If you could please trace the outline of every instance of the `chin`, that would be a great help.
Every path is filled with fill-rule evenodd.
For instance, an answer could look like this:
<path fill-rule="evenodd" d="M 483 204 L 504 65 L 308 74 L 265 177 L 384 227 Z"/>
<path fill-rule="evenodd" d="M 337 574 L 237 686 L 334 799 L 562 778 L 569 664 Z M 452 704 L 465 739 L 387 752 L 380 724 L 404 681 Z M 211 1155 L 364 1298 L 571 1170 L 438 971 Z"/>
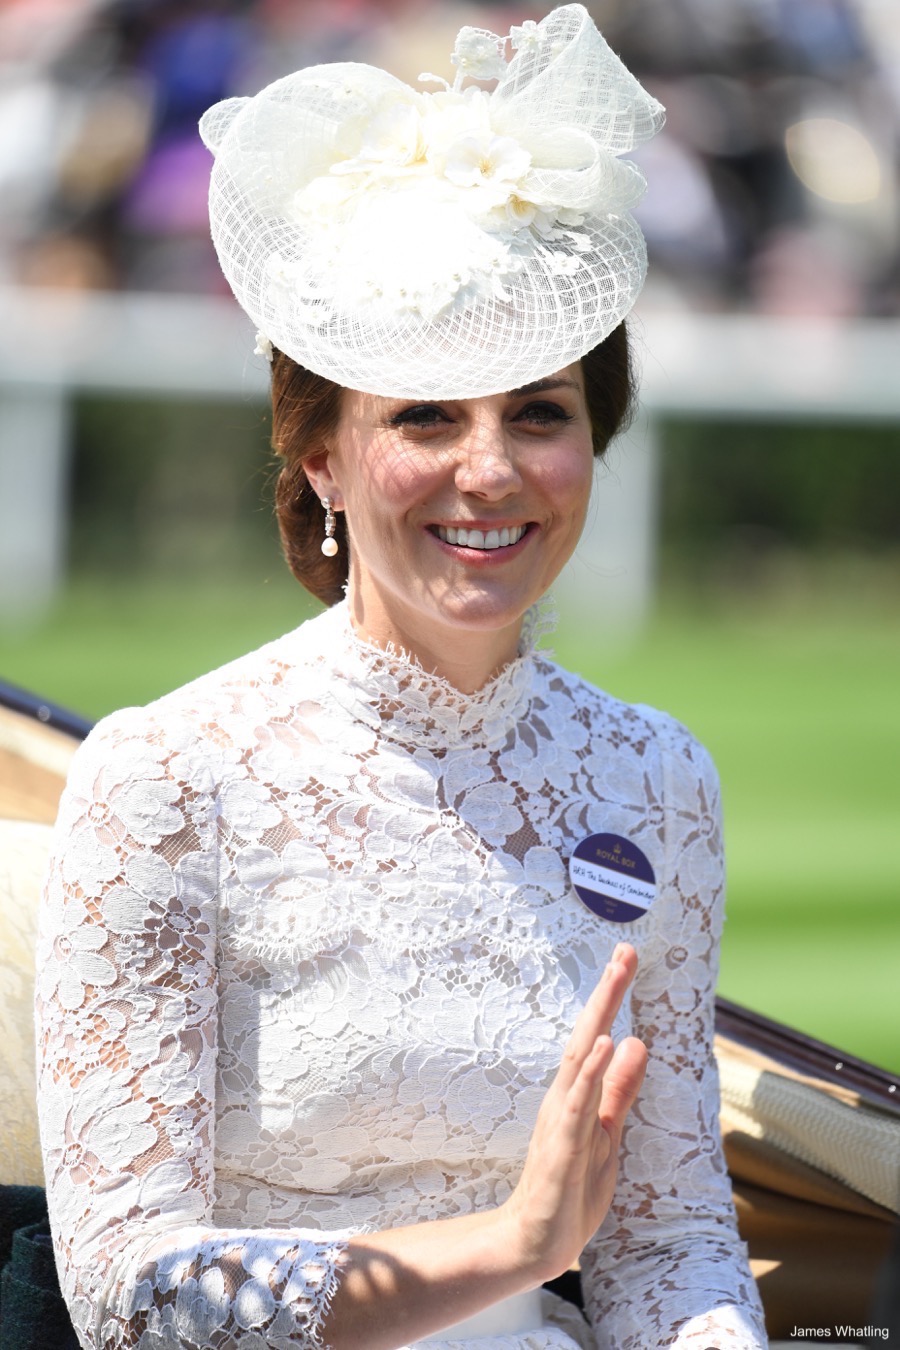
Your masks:
<path fill-rule="evenodd" d="M 500 632 L 519 624 L 525 613 L 535 601 L 531 599 L 502 601 L 498 598 L 485 595 L 466 597 L 455 595 L 446 599 L 433 613 L 436 621 L 456 629 L 476 631 L 481 633 Z"/>

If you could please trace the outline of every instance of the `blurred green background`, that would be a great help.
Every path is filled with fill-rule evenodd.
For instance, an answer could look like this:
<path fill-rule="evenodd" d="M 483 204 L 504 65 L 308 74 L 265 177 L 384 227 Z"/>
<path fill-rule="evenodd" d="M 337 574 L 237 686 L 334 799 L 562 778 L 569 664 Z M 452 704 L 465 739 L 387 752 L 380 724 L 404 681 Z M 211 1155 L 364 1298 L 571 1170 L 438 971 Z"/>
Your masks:
<path fill-rule="evenodd" d="M 561 661 L 622 697 L 663 707 L 688 724 L 713 752 L 723 780 L 729 865 L 729 904 L 720 989 L 726 996 L 900 1073 L 900 548 L 900 461 L 896 431 L 876 428 L 746 426 L 682 422 L 664 428 L 658 601 L 650 625 L 629 643 L 597 626 L 562 627 L 548 640 Z M 95 718 L 124 704 L 144 702 L 298 624 L 315 609 L 280 561 L 270 506 L 272 472 L 265 413 L 259 406 L 80 398 L 76 412 L 70 581 L 51 611 L 27 627 L 0 629 L 0 675 Z"/>

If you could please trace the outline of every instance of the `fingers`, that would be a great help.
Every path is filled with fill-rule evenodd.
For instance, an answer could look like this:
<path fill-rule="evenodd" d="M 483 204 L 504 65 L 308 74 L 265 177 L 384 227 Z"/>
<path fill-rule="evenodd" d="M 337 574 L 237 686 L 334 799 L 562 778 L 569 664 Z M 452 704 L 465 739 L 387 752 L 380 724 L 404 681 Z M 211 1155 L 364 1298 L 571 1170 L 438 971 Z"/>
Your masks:
<path fill-rule="evenodd" d="M 637 956 L 630 944 L 620 943 L 615 949 L 602 975 L 575 1024 L 564 1054 L 556 1082 L 562 1091 L 568 1091 L 574 1082 L 586 1058 L 591 1052 L 599 1036 L 609 1036 L 616 1015 L 637 968 Z"/>
<path fill-rule="evenodd" d="M 613 1146 L 617 1147 L 627 1113 L 633 1105 L 642 1085 L 649 1055 L 643 1042 L 635 1037 L 628 1037 L 617 1046 L 604 1072 L 598 1113 L 601 1123 L 610 1136 Z"/>
<path fill-rule="evenodd" d="M 637 1097 L 644 1079 L 648 1056 L 644 1043 L 635 1037 L 628 1037 L 615 1048 L 610 1036 L 600 1036 L 585 1058 L 580 1071 L 565 1097 L 563 1120 L 564 1135 L 573 1150 L 587 1149 L 592 1143 L 596 1148 L 604 1135 L 603 1157 L 618 1153 L 625 1120 Z M 598 1124 L 603 1136 L 597 1136 Z"/>
<path fill-rule="evenodd" d="M 614 1046 L 610 1036 L 599 1036 L 586 1056 L 577 1077 L 568 1091 L 565 1099 L 567 1122 L 570 1132 L 571 1142 L 577 1147 L 585 1147 L 593 1132 L 601 1106 L 604 1076 L 614 1057 Z"/>
<path fill-rule="evenodd" d="M 638 963 L 636 952 L 630 944 L 619 943 L 615 948 L 600 979 L 592 992 L 584 1012 L 596 1018 L 599 1029 L 596 1034 L 609 1035 L 613 1021 L 621 1005 L 624 995 L 636 972 Z"/>

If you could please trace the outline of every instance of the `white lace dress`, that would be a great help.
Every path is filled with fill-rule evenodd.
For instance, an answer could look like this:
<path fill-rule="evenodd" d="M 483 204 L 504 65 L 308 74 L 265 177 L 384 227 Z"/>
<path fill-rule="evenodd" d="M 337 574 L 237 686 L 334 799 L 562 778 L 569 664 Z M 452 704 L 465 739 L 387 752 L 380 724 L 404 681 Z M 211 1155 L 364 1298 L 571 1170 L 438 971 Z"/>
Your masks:
<path fill-rule="evenodd" d="M 626 1131 L 621 1176 L 612 1210 L 582 1259 L 590 1329 L 549 1299 L 542 1331 L 468 1340 L 478 1350 L 657 1350 L 661 1346 L 755 1350 L 766 1345 L 757 1295 L 736 1230 L 717 1131 L 717 1083 L 710 1045 L 723 892 L 716 778 L 707 753 L 666 715 L 614 701 L 529 649 L 477 695 L 465 696 L 406 660 L 357 641 L 343 603 L 274 643 L 143 709 L 127 709 L 103 721 L 78 753 L 62 805 L 38 951 L 39 1097 L 48 1188 L 61 1278 L 82 1346 L 152 1350 L 292 1350 L 321 1344 L 321 1323 L 341 1274 L 335 1264 L 348 1234 L 469 1212 L 504 1201 L 517 1180 L 538 1106 L 573 1022 L 617 941 L 626 936 L 638 949 L 641 970 L 616 1032 L 637 1031 L 651 1049 L 649 1077 Z M 572 847 L 594 831 L 632 839 L 653 863 L 660 894 L 646 915 L 627 926 L 599 919 L 578 900 L 566 873 Z"/>

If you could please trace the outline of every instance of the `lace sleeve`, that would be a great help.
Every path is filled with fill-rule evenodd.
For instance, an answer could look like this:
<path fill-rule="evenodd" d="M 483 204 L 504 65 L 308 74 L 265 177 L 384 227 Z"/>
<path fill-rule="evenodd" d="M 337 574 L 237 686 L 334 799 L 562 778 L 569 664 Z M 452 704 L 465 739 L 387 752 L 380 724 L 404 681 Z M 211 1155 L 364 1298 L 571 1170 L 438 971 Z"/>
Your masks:
<path fill-rule="evenodd" d="M 107 720 L 78 751 L 61 807 L 56 844 L 42 910 L 37 989 L 39 1108 L 48 1196 L 61 1281 L 81 1346 L 176 1350 L 318 1346 L 319 1329 L 334 1289 L 342 1236 L 300 1231 L 217 1228 L 212 1218 L 215 1181 L 212 1155 L 217 1041 L 216 907 L 217 894 L 216 791 L 189 728 L 167 722 L 164 731 L 133 711 Z"/>
<path fill-rule="evenodd" d="M 661 718 L 659 730 L 665 753 L 665 872 L 654 908 L 655 925 L 637 977 L 633 997 L 634 1030 L 647 1044 L 651 1058 L 644 1087 L 625 1131 L 621 1174 L 613 1208 L 582 1259 L 587 1303 L 601 1350 L 642 1350 L 648 1346 L 675 1346 L 682 1350 L 756 1350 L 767 1345 L 759 1297 L 737 1229 L 718 1125 L 718 1077 L 712 1050 L 714 1000 L 723 914 L 723 863 L 717 774 L 707 753 L 678 725 Z"/>

